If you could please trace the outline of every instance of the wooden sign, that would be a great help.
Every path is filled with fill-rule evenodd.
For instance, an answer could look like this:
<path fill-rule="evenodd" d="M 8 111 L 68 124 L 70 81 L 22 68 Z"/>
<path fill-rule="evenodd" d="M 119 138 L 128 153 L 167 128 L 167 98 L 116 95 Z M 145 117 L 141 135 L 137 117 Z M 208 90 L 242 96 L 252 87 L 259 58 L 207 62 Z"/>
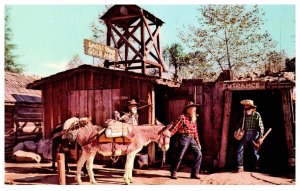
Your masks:
<path fill-rule="evenodd" d="M 88 55 L 100 58 L 111 61 L 118 62 L 118 49 L 114 48 L 111 47 L 106 45 L 97 43 L 90 40 L 84 39 L 84 51 L 86 55 Z"/>
<path fill-rule="evenodd" d="M 290 82 L 286 81 L 278 82 L 280 81 L 275 81 L 271 82 L 266 82 L 266 89 L 289 89 L 293 88 L 293 86 Z"/>
<path fill-rule="evenodd" d="M 221 84 L 222 89 L 226 90 L 254 90 L 265 89 L 265 82 L 257 81 L 237 81 L 235 82 L 225 82 Z"/>

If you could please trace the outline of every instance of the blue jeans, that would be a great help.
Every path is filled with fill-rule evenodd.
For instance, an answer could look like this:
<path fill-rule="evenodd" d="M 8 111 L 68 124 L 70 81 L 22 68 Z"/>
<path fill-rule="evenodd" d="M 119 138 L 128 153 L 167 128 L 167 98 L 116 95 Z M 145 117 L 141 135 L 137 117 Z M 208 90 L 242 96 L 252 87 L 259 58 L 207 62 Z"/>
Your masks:
<path fill-rule="evenodd" d="M 247 145 L 250 144 L 252 145 L 253 151 L 257 161 L 258 161 L 260 156 L 259 155 L 259 151 L 254 145 L 252 142 L 252 140 L 255 141 L 259 138 L 259 134 L 258 131 L 254 130 L 246 130 L 244 135 L 239 144 L 237 154 L 237 160 L 238 166 L 243 166 L 243 160 L 244 150 Z"/>
<path fill-rule="evenodd" d="M 171 173 L 173 173 L 177 172 L 184 155 L 188 147 L 190 147 L 191 148 L 193 152 L 194 158 L 193 166 L 191 171 L 191 175 L 196 175 L 199 173 L 201 164 L 202 157 L 202 153 L 199 147 L 194 138 L 194 137 L 183 135 L 179 135 L 179 146 L 176 153 L 175 158 L 171 165 Z"/>

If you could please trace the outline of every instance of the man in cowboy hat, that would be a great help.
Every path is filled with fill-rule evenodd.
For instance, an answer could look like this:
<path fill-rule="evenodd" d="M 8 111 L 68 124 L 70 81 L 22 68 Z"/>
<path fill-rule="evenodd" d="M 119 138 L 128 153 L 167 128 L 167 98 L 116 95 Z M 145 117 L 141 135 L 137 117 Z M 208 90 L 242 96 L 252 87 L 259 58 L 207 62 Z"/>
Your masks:
<path fill-rule="evenodd" d="M 200 179 L 199 175 L 198 174 L 200 170 L 200 168 L 202 157 L 201 147 L 200 142 L 198 136 L 196 107 L 199 105 L 194 103 L 193 101 L 188 101 L 187 105 L 185 107 L 182 115 L 180 115 L 174 124 L 173 128 L 171 131 L 171 135 L 174 135 L 178 130 L 179 138 L 179 147 L 176 152 L 175 155 L 174 161 L 172 162 L 170 172 L 171 170 L 171 178 L 173 179 L 177 179 L 177 175 L 176 174 L 185 153 L 189 146 L 191 148 L 194 154 L 194 158 L 195 160 L 191 171 L 191 175 L 190 177 L 194 179 Z"/>
<path fill-rule="evenodd" d="M 243 172 L 244 170 L 243 165 L 243 161 L 244 149 L 248 144 L 252 144 L 254 154 L 256 158 L 256 168 L 259 168 L 258 164 L 259 160 L 259 150 L 253 145 L 252 140 L 256 141 L 259 145 L 263 143 L 261 138 L 263 137 L 264 129 L 263 122 L 261 116 L 256 110 L 256 106 L 253 101 L 254 100 L 246 99 L 240 102 L 244 107 L 243 116 L 240 121 L 237 128 L 241 128 L 242 126 L 245 131 L 243 138 L 240 141 L 238 148 L 237 155 L 237 159 L 238 167 L 237 172 Z"/>
<path fill-rule="evenodd" d="M 129 113 L 125 113 L 122 117 L 118 117 L 119 113 L 116 111 L 115 110 L 115 115 L 118 115 L 114 117 L 116 118 L 116 119 L 120 121 L 122 121 L 126 123 L 134 125 L 138 125 L 139 124 L 138 122 L 138 118 L 137 107 L 138 103 L 134 100 L 136 99 L 131 99 L 133 100 L 128 101 L 128 107 Z"/>

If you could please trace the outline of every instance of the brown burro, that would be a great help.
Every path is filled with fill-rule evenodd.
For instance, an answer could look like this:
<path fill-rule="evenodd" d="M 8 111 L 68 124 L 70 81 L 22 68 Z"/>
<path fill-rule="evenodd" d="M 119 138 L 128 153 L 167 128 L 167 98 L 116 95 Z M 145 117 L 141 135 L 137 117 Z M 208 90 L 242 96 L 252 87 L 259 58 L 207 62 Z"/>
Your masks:
<path fill-rule="evenodd" d="M 76 179 L 79 185 L 82 183 L 81 176 L 81 170 L 85 162 L 90 180 L 93 185 L 97 183 L 94 177 L 93 170 L 93 164 L 94 158 L 97 152 L 104 156 L 110 156 L 114 157 L 122 155 L 126 155 L 125 172 L 123 177 L 126 185 L 133 182 L 132 173 L 134 162 L 135 157 L 139 151 L 141 151 L 143 147 L 147 145 L 151 142 L 156 142 L 163 152 L 169 150 L 169 144 L 171 135 L 168 129 L 169 127 L 162 124 L 150 125 L 140 125 L 134 126 L 114 120 L 110 120 L 110 124 L 115 123 L 123 128 L 128 125 L 130 130 L 126 135 L 126 140 L 122 141 L 103 141 L 101 137 L 106 129 L 92 124 L 88 118 L 83 118 L 79 119 L 74 117 L 72 117 L 65 122 L 64 127 L 65 132 L 71 134 L 72 139 L 76 141 L 82 148 L 82 154 L 77 163 L 77 168 Z M 78 124 L 85 124 L 83 125 L 73 125 L 77 123 L 78 120 Z M 81 121 L 86 120 L 85 123 Z M 69 128 L 70 125 L 74 127 Z M 68 135 L 64 136 L 68 138 Z"/>

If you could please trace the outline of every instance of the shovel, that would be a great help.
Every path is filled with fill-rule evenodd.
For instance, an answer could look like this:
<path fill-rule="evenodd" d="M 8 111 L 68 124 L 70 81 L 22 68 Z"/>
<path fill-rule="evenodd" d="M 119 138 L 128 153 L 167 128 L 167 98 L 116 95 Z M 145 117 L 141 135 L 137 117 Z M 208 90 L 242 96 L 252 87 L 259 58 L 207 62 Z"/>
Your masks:
<path fill-rule="evenodd" d="M 271 127 L 265 134 L 262 138 L 262 142 L 263 144 L 263 141 L 271 131 L 272 129 Z M 259 149 L 259 147 L 262 145 L 258 143 L 256 143 L 256 142 L 252 140 L 253 143 L 256 148 Z"/>

